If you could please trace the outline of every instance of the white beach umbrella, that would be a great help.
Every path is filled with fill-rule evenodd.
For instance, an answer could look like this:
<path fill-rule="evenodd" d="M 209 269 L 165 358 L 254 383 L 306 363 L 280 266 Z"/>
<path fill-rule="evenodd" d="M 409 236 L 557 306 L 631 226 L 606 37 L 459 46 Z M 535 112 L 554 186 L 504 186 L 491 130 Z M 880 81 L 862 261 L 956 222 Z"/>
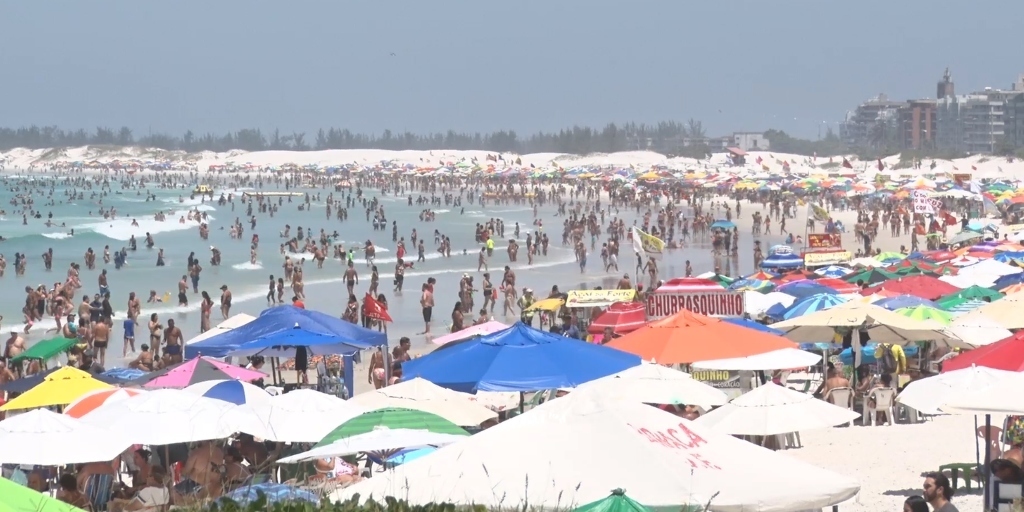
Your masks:
<path fill-rule="evenodd" d="M 858 492 L 859 484 L 851 479 L 706 428 L 650 406 L 634 402 L 612 399 L 581 388 L 510 420 L 389 471 L 332 493 L 330 500 L 344 500 L 358 494 L 361 500 L 382 500 L 387 496 L 399 496 L 413 505 L 442 502 L 489 507 L 525 507 L 541 509 L 568 509 L 606 497 L 610 489 L 627 488 L 630 497 L 649 507 L 674 507 L 711 503 L 710 510 L 726 512 L 812 510 L 846 501 Z"/>
<path fill-rule="evenodd" d="M 759 371 L 798 368 L 803 368 L 820 364 L 823 355 L 793 348 L 785 348 L 760 354 L 744 357 L 703 361 L 692 363 L 693 367 L 705 369 L 720 370 Z"/>
<path fill-rule="evenodd" d="M 770 382 L 742 395 L 725 405 L 701 416 L 695 422 L 700 425 L 718 432 L 734 435 L 756 435 L 761 436 L 782 434 L 829 427 L 848 423 L 859 417 L 860 414 L 816 398 L 811 395 L 780 386 Z"/>
<path fill-rule="evenodd" d="M 366 452 L 391 452 L 407 448 L 419 448 L 429 446 L 444 446 L 467 438 L 469 435 L 459 435 L 435 433 L 427 430 L 407 429 L 390 429 L 383 427 L 369 432 L 341 439 L 327 445 L 281 459 L 278 463 L 295 463 L 320 458 L 337 457 Z"/>
<path fill-rule="evenodd" d="M 1012 336 L 1012 333 L 997 322 L 981 313 L 976 315 L 965 314 L 958 317 L 948 326 L 944 330 L 960 338 L 974 347 L 984 346 Z"/>
<path fill-rule="evenodd" d="M 606 397 L 630 400 L 638 403 L 659 404 L 680 404 L 697 405 L 706 409 L 727 403 L 728 397 L 724 392 L 694 378 L 682 371 L 656 364 L 645 363 L 583 384 L 576 390 L 589 390 Z"/>
<path fill-rule="evenodd" d="M 767 294 L 763 294 L 759 292 L 747 290 L 743 292 L 744 296 L 744 312 L 754 316 L 759 316 L 764 314 L 768 309 L 777 304 L 781 304 L 785 307 L 789 307 L 797 300 L 794 296 L 779 292 L 771 292 Z"/>
<path fill-rule="evenodd" d="M 397 384 L 357 395 L 349 401 L 367 411 L 388 408 L 401 408 L 412 409 L 437 415 L 461 426 L 475 426 L 497 417 L 497 413 L 483 405 L 470 400 L 469 395 L 443 388 L 421 378 L 415 378 Z"/>
<path fill-rule="evenodd" d="M 110 434 L 107 430 L 85 423 L 80 420 L 45 409 L 36 409 L 0 421 L 0 463 L 51 466 L 107 461 L 111 460 L 133 444 L 128 440 Z"/>
<path fill-rule="evenodd" d="M 223 421 L 241 431 L 263 439 L 279 442 L 302 442 L 315 443 L 320 441 L 338 425 L 364 412 L 363 408 L 351 402 L 310 389 L 301 389 L 280 395 L 271 397 L 268 401 L 248 404 L 232 408 L 226 412 Z"/>
<path fill-rule="evenodd" d="M 906 406 L 926 414 L 942 414 L 940 407 L 951 401 L 957 401 L 964 396 L 985 390 L 1009 377 L 1017 375 L 1017 372 L 974 366 L 947 372 L 910 382 L 898 396 L 896 400 Z"/>
<path fill-rule="evenodd" d="M 223 333 L 242 326 L 256 319 L 257 318 L 244 313 L 240 313 L 230 317 L 209 330 L 190 339 L 185 342 L 185 346 L 187 346 L 213 337 Z"/>
<path fill-rule="evenodd" d="M 942 403 L 939 407 L 940 411 L 951 414 L 981 415 L 986 414 L 1001 414 L 1024 415 L 1024 394 L 1019 392 L 1024 386 L 1024 373 L 1016 372 L 1011 372 L 1011 375 L 996 379 L 991 385 L 984 387 L 977 387 L 971 391 L 959 392 Z"/>
<path fill-rule="evenodd" d="M 164 445 L 225 438 L 238 431 L 222 421 L 227 411 L 238 406 L 219 400 L 204 397 L 178 389 L 158 389 L 113 403 L 107 403 L 82 417 L 81 421 L 106 428 L 109 436 L 114 436 L 133 444 Z"/>

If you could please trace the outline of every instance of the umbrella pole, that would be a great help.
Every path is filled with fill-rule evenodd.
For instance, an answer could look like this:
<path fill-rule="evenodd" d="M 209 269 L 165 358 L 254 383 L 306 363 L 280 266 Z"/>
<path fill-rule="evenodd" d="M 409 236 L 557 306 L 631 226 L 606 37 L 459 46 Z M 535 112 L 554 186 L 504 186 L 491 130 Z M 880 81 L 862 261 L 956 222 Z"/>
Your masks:
<path fill-rule="evenodd" d="M 983 509 L 987 509 L 989 505 L 991 492 L 990 485 L 991 480 L 988 471 L 988 462 L 991 456 L 991 441 L 989 437 L 991 429 L 991 414 L 985 414 L 985 463 L 984 469 L 978 472 L 980 476 L 985 480 L 981 483 L 984 489 L 983 505 Z M 976 444 L 977 448 L 977 437 L 975 434 Z M 977 422 L 977 415 L 974 420 Z"/>

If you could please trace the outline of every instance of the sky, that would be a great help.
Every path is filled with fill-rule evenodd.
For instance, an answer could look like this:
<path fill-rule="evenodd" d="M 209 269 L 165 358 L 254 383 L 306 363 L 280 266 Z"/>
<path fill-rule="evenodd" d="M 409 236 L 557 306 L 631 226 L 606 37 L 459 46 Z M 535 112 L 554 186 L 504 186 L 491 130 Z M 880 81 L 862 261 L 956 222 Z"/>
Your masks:
<path fill-rule="evenodd" d="M 556 130 L 575 125 L 601 127 L 608 123 L 701 120 L 710 135 L 775 128 L 813 139 L 864 100 L 883 92 L 893 99 L 933 97 L 944 68 L 950 67 L 959 94 L 990 86 L 1007 88 L 1024 69 L 1017 23 L 1024 18 L 1024 0 L 988 0 L 980 4 L 958 0 L 864 0 L 853 2 L 810 0 L 651 1 L 575 0 L 500 1 L 484 0 L 344 1 L 168 0 L 84 2 L 80 0 L 0 2 L 0 126 L 55 125 L 68 129 L 129 126 L 136 133 L 220 133 L 251 127 L 314 134 L 319 127 L 344 127 L 356 132 L 515 131 L 525 133 Z"/>

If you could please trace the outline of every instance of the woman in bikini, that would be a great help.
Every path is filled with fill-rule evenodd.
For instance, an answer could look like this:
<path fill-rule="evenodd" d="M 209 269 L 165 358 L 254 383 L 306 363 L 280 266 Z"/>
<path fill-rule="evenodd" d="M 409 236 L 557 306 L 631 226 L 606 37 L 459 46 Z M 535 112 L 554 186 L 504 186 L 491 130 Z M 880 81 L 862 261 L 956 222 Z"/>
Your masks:
<path fill-rule="evenodd" d="M 159 321 L 157 313 L 152 313 L 149 321 L 150 337 L 150 342 L 151 348 L 154 354 L 159 354 L 160 352 L 161 341 L 163 338 L 163 327 Z"/>

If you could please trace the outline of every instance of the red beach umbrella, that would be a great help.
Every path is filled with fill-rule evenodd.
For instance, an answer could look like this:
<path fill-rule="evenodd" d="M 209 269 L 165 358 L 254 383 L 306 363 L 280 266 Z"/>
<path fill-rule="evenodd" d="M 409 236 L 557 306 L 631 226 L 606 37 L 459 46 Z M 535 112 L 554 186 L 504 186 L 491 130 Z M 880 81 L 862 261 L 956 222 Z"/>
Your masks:
<path fill-rule="evenodd" d="M 935 300 L 945 295 L 957 292 L 960 288 L 940 280 L 935 277 L 923 275 L 914 275 L 896 279 L 891 279 L 873 287 L 862 290 L 861 294 L 866 295 L 883 290 L 900 294 L 912 295 L 929 300 Z"/>
<path fill-rule="evenodd" d="M 609 308 L 594 319 L 587 329 L 590 334 L 602 334 L 604 329 L 610 327 L 617 334 L 623 334 L 631 332 L 641 327 L 647 323 L 645 305 L 639 302 L 620 302 L 612 304 Z"/>
<path fill-rule="evenodd" d="M 1009 337 L 981 347 L 967 351 L 942 363 L 942 371 L 946 372 L 966 368 L 973 365 L 996 369 L 1018 372 L 1024 371 L 1024 331 L 1019 331 Z"/>

